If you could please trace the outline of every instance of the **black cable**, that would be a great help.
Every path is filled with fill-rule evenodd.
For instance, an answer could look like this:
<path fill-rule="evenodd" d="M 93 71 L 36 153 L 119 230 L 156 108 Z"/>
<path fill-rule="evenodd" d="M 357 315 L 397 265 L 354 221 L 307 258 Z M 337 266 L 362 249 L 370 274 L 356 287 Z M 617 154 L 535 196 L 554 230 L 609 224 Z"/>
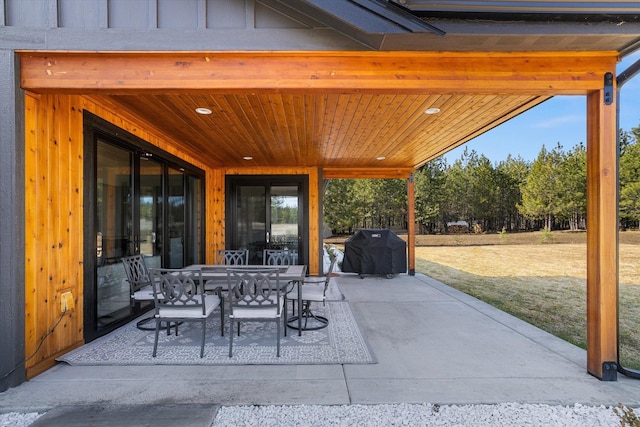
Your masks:
<path fill-rule="evenodd" d="M 38 352 L 45 340 L 49 336 L 54 332 L 56 328 L 60 323 L 64 316 L 68 312 L 65 309 L 55 323 L 49 330 L 46 334 L 42 336 L 34 352 L 30 356 L 20 363 L 15 367 L 5 374 L 0 380 L 4 380 L 5 379 L 12 374 L 19 368 L 25 366 L 27 362 L 33 358 Z"/>

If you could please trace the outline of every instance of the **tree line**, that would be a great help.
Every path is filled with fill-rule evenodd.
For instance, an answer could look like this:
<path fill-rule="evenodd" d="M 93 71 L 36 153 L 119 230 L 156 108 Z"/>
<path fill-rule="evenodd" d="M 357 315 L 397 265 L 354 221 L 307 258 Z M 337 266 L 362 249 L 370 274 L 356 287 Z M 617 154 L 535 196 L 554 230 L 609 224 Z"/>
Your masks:
<path fill-rule="evenodd" d="M 581 143 L 567 151 L 559 144 L 550 150 L 543 146 L 534 162 L 510 155 L 504 160 L 493 164 L 487 157 L 472 150 L 465 150 L 459 159 L 450 164 L 441 157 L 427 163 L 414 173 L 416 232 L 421 234 L 446 232 L 453 222 L 465 221 L 473 231 L 577 230 L 586 228 L 586 147 Z M 380 228 L 407 229 L 407 192 L 406 179 L 334 179 L 327 183 L 324 199 L 324 222 L 336 234 L 349 234 L 360 228 Z M 619 183 L 620 187 L 619 200 L 620 226 L 624 228 L 638 228 L 640 223 L 640 126 L 628 131 L 620 131 L 619 143 L 620 155 Z"/>

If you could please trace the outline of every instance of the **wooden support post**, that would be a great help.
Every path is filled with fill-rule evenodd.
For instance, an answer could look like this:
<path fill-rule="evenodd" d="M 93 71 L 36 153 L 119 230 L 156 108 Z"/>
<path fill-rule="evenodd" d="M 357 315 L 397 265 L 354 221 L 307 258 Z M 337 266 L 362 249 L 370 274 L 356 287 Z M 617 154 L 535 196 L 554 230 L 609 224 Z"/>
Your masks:
<path fill-rule="evenodd" d="M 407 214 L 408 258 L 408 272 L 410 276 L 415 276 L 415 195 L 414 172 L 411 172 L 408 180 L 407 181 L 407 193 L 408 207 Z"/>
<path fill-rule="evenodd" d="M 618 179 L 617 164 L 618 152 L 616 139 L 615 96 L 606 89 L 590 93 L 587 97 L 587 368 L 589 373 L 602 380 L 617 381 L 617 302 L 618 280 L 618 218 L 617 185 Z"/>

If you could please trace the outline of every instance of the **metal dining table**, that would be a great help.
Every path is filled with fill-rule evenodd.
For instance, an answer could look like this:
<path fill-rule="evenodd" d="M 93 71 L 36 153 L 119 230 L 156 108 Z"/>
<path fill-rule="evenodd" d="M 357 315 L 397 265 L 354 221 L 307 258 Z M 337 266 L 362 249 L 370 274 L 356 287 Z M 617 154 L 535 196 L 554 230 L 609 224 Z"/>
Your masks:
<path fill-rule="evenodd" d="M 211 290 L 220 287 L 224 290 L 228 291 L 228 270 L 233 269 L 252 270 L 279 269 L 278 277 L 280 282 L 285 289 L 288 284 L 291 283 L 298 287 L 298 307 L 302 307 L 301 292 L 300 287 L 302 285 L 306 275 L 306 265 L 238 265 L 202 264 L 193 264 L 184 268 L 189 269 L 200 270 L 205 287 L 204 290 Z M 302 321 L 301 316 L 298 316 L 298 334 L 301 335 L 302 329 Z"/>

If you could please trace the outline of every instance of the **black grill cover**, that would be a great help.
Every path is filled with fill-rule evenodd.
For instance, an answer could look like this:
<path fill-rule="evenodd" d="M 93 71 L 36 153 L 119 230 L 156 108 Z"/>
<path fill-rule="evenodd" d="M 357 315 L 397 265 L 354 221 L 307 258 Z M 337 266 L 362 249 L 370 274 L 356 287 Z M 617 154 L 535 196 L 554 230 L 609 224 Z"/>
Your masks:
<path fill-rule="evenodd" d="M 342 272 L 352 272 L 361 274 L 375 274 L 388 275 L 392 274 L 405 273 L 407 269 L 406 242 L 388 229 L 361 229 L 351 237 L 345 241 L 345 250 L 342 268 Z"/>

